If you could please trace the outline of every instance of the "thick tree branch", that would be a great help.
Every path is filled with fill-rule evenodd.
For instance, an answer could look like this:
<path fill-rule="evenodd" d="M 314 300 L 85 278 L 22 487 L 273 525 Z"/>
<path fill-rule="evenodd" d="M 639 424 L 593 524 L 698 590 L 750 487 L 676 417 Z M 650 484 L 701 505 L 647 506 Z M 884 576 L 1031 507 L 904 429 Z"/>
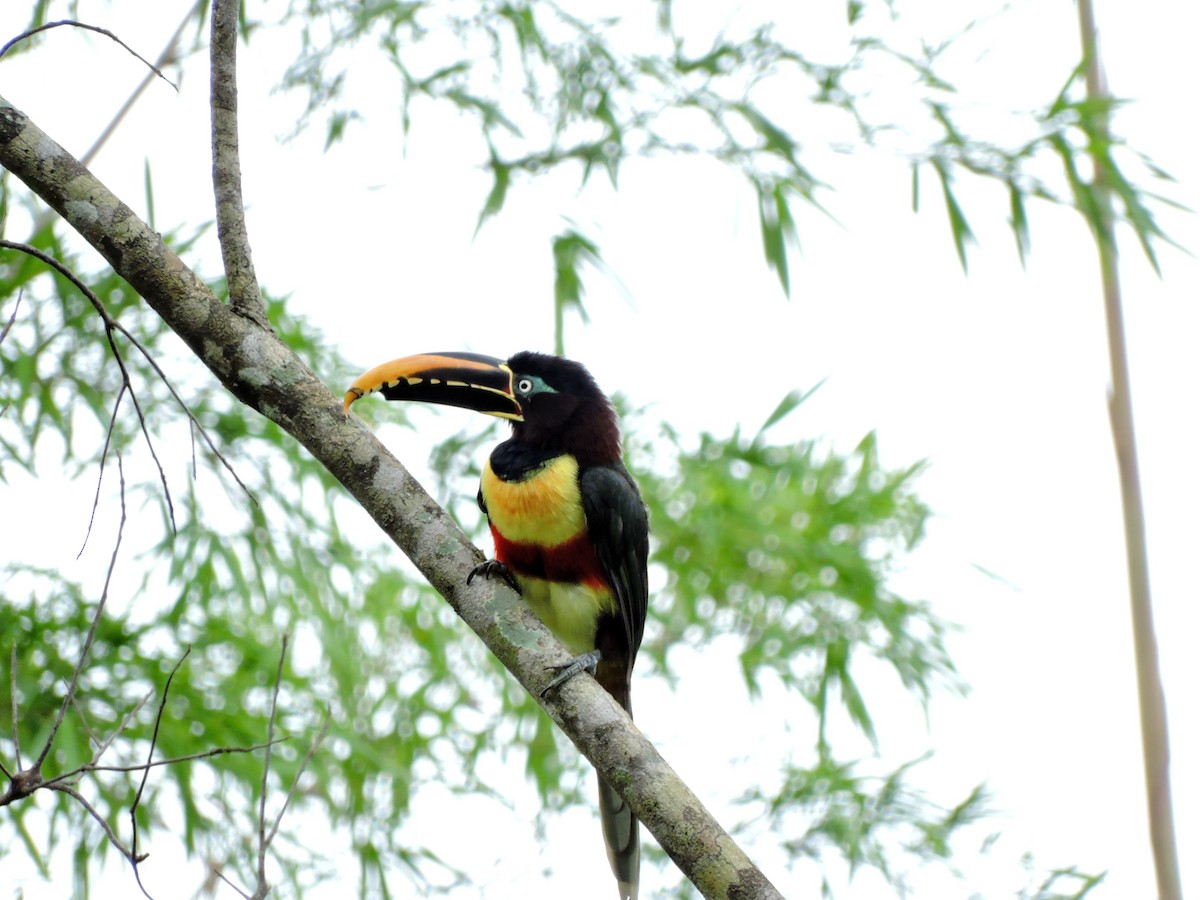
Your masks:
<path fill-rule="evenodd" d="M 217 228 L 230 300 L 235 311 L 265 327 L 268 323 L 252 259 L 245 218 L 240 161 L 237 108 L 236 54 L 240 0 L 214 0 L 210 46 L 211 73 L 210 78 L 213 173 Z"/>
<path fill-rule="evenodd" d="M 223 305 L 159 237 L 60 146 L 0 96 L 0 162 L 56 209 L 133 287 L 237 398 L 273 420 L 303 444 L 349 491 L 535 699 L 550 679 L 548 667 L 567 659 L 567 653 L 516 594 L 501 584 L 481 580 L 469 588 L 465 575 L 484 558 L 451 519 L 358 419 L 344 415 L 341 402 L 274 333 Z M 627 800 L 643 824 L 706 897 L 769 898 L 781 896 L 714 819 L 612 699 L 593 679 L 580 677 L 538 701 L 604 777 Z"/>

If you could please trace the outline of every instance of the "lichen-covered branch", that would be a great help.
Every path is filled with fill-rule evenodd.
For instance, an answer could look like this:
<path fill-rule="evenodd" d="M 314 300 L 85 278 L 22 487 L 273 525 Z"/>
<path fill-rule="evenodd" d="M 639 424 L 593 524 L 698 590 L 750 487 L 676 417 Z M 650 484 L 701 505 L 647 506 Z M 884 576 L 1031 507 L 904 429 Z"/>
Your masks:
<path fill-rule="evenodd" d="M 237 107 L 236 57 L 240 0 L 215 0 L 212 11 L 210 97 L 214 194 L 216 199 L 216 222 L 230 300 L 235 311 L 263 326 L 267 326 L 266 314 L 253 264 L 245 217 L 240 162 Z"/>

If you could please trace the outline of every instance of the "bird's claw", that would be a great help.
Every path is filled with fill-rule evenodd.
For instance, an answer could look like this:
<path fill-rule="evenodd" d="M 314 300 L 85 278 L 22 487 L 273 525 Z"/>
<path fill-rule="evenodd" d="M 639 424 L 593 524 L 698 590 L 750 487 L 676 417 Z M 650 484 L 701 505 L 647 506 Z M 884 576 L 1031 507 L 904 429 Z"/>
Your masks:
<path fill-rule="evenodd" d="M 476 576 L 489 580 L 497 577 L 502 578 L 513 591 L 520 594 L 520 588 L 515 577 L 508 566 L 498 560 L 493 559 L 476 566 L 469 573 L 467 579 L 468 587 Z"/>
<path fill-rule="evenodd" d="M 590 674 L 595 675 L 597 665 L 602 657 L 601 651 L 596 649 L 575 657 L 565 663 L 554 665 L 546 667 L 560 672 L 557 676 L 541 690 L 539 696 L 543 697 L 550 691 L 581 672 L 586 671 Z"/>

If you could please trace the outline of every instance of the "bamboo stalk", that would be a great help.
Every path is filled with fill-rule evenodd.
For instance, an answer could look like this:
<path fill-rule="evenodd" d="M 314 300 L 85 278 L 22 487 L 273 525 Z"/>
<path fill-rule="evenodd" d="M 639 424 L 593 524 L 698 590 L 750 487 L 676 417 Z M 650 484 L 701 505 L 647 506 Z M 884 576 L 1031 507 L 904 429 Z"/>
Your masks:
<path fill-rule="evenodd" d="M 1106 319 L 1111 373 L 1110 418 L 1117 460 L 1123 512 L 1150 835 L 1159 900 L 1182 900 L 1170 785 L 1167 717 L 1153 620 L 1143 506 L 1136 446 L 1111 197 L 1107 181 L 1103 145 L 1108 144 L 1108 113 L 1101 113 L 1091 151 L 1099 213 L 1097 220 L 1091 222 L 1098 249 Z M 1078 0 L 1081 40 L 1086 66 L 1085 77 L 1087 94 L 1090 100 L 1107 101 L 1109 97 L 1099 57 L 1092 0 Z"/>

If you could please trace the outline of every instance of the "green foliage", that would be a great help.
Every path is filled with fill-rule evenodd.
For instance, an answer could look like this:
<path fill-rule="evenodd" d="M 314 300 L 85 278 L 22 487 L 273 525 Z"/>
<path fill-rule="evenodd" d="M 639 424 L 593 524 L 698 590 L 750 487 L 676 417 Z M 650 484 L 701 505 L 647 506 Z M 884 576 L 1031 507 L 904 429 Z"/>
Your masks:
<path fill-rule="evenodd" d="M 843 149 L 856 141 L 871 148 L 887 135 L 890 149 L 913 161 L 915 205 L 918 172 L 928 165 L 938 178 L 956 252 L 964 269 L 973 232 L 954 180 L 960 174 L 1002 185 L 1010 195 L 1010 224 L 1021 260 L 1030 249 L 1026 203 L 1032 199 L 1071 204 L 1096 228 L 1096 181 L 1110 186 L 1149 259 L 1156 265 L 1154 246 L 1165 238 L 1151 208 L 1165 198 L 1143 191 L 1138 180 L 1164 176 L 1146 157 L 1133 154 L 1133 166 L 1119 162 L 1123 143 L 1109 134 L 1100 115 L 1110 107 L 1085 99 L 1081 65 L 1042 111 L 1020 114 L 1033 137 L 1011 146 L 973 135 L 957 123 L 962 103 L 954 86 L 940 73 L 956 39 L 979 25 L 973 21 L 958 34 L 912 41 L 901 34 L 892 3 L 849 2 L 841 45 L 826 49 L 819 60 L 779 40 L 771 24 L 742 23 L 712 34 L 678 33 L 669 2 L 657 3 L 657 35 L 650 36 L 644 8 L 586 13 L 544 0 L 474 4 L 429 0 L 346 5 L 335 0 L 292 0 L 286 20 L 301 22 L 302 52 L 282 78 L 284 86 L 307 93 L 309 109 L 300 126 L 319 114 L 325 117 L 329 141 L 346 138 L 346 125 L 355 115 L 347 87 L 354 46 L 374 41 L 394 67 L 403 96 L 402 121 L 408 133 L 418 100 L 449 104 L 479 124 L 481 160 L 494 179 L 481 208 L 479 225 L 499 214 L 518 183 L 566 166 L 577 169 L 583 187 L 598 168 L 616 185 L 620 169 L 632 159 L 669 155 L 705 155 L 739 172 L 757 198 L 765 259 L 786 294 L 790 291 L 788 253 L 798 247 L 803 206 L 823 210 L 817 193 L 826 186 L 808 168 L 813 149 Z M 879 81 L 903 86 L 913 107 L 926 115 L 936 137 L 925 145 L 896 138 L 922 132 L 922 122 L 890 120 L 869 98 Z M 1100 147 L 1103 171 L 1089 182 L 1075 164 L 1090 147 Z M 1046 158 L 1060 161 L 1064 178 L 1057 182 L 1044 178 Z M 814 135 L 813 120 L 831 123 Z M 438 52 L 428 52 L 436 34 Z"/>
<path fill-rule="evenodd" d="M 1095 233 L 1110 241 L 1099 191 L 1110 190 L 1117 200 L 1117 221 L 1131 227 L 1152 267 L 1159 270 L 1155 246 L 1159 242 L 1173 243 L 1159 227 L 1151 204 L 1176 205 L 1162 196 L 1141 189 L 1137 180 L 1148 176 L 1161 181 L 1173 180 L 1142 154 L 1129 153 L 1124 142 L 1110 133 L 1106 119 L 1123 101 L 1088 99 L 1084 84 L 1085 63 L 1081 63 L 1072 73 L 1054 99 L 1032 117 L 1036 136 L 1011 148 L 969 138 L 956 125 L 952 108 L 944 102 L 930 102 L 929 108 L 943 135 L 922 158 L 934 169 L 941 185 L 952 235 L 960 262 L 966 268 L 966 244 L 974 237 L 952 183 L 955 169 L 1000 182 L 1010 194 L 1010 224 L 1022 262 L 1028 252 L 1030 240 L 1026 201 L 1039 199 L 1071 206 L 1077 210 Z M 1059 163 L 1064 176 L 1060 185 L 1041 177 L 1037 163 L 1048 156 Z M 1086 176 L 1078 164 L 1098 150 L 1099 170 Z M 917 164 L 914 168 L 914 209 L 917 205 Z M 1132 158 L 1131 165 L 1121 163 L 1121 151 Z"/>
<path fill-rule="evenodd" d="M 781 784 L 767 792 L 754 788 L 742 799 L 778 832 L 792 855 L 820 861 L 830 848 L 846 861 L 852 876 L 862 865 L 873 867 L 899 888 L 904 888 L 904 874 L 895 868 L 898 860 L 945 860 L 951 856 L 951 842 L 957 833 L 987 816 L 987 797 L 982 788 L 976 788 L 962 802 L 949 809 L 940 808 L 908 783 L 910 771 L 920 760 L 902 766 L 884 777 L 857 774 L 860 764 L 836 762 L 825 757 L 809 768 L 788 764 L 784 771 Z"/>
<path fill-rule="evenodd" d="M 792 861 L 834 853 L 848 862 L 851 873 L 860 865 L 872 866 L 902 893 L 905 885 L 900 859 L 948 858 L 951 835 L 979 819 L 985 798 L 979 788 L 949 811 L 939 808 L 907 783 L 911 763 L 884 775 L 857 775 L 858 763 L 838 760 L 826 727 L 838 710 L 874 744 L 876 737 L 870 695 L 860 686 L 859 671 L 882 661 L 908 690 L 926 702 L 936 685 L 960 686 L 944 642 L 948 628 L 925 603 L 901 598 L 886 586 L 891 569 L 919 543 L 929 511 L 913 494 L 920 464 L 893 471 L 880 466 L 874 434 L 865 436 L 848 456 L 822 449 L 812 440 L 783 445 L 768 442 L 765 432 L 798 407 L 807 394 L 787 395 L 754 438 L 701 436 L 695 450 L 684 450 L 669 429 L 662 432 L 654 459 L 645 444 L 634 442 L 632 461 L 651 510 L 653 564 L 665 570 L 665 586 L 652 599 L 653 620 L 660 625 L 643 646 L 643 654 L 669 679 L 671 647 L 685 643 L 701 649 L 720 638 L 735 637 L 746 690 L 756 698 L 770 682 L 802 697 L 818 720 L 811 766 L 786 765 L 780 785 L 749 790 L 742 800 L 777 834 Z M 803 707 L 785 707 L 787 720 L 803 730 Z M 662 472 L 662 444 L 676 447 L 669 471 Z"/>
<path fill-rule="evenodd" d="M 1104 881 L 1105 874 L 1094 875 L 1082 872 L 1075 867 L 1056 869 L 1043 877 L 1035 876 L 1033 872 L 1033 860 L 1027 856 L 1022 862 L 1030 875 L 1030 885 L 1020 891 L 1019 900 L 1082 900 Z"/>
<path fill-rule="evenodd" d="M 443 102 L 476 119 L 493 184 L 481 208 L 479 224 L 500 213 L 518 175 L 533 177 L 568 164 L 577 168 L 583 185 L 598 168 L 616 186 L 621 166 L 631 158 L 667 154 L 708 154 L 740 170 L 761 199 L 764 252 L 786 291 L 788 287 L 786 247 L 797 238 L 793 206 L 797 200 L 815 204 L 817 183 L 801 161 L 801 145 L 791 129 L 778 121 L 763 98 L 783 80 L 802 81 L 797 96 L 842 110 L 858 129 L 866 129 L 842 78 L 860 64 L 857 50 L 840 65 L 817 65 L 776 41 L 769 27 L 758 27 L 736 40 L 720 35 L 698 56 L 688 52 L 693 41 L 673 32 L 668 3 L 659 4 L 660 33 L 647 52 L 628 52 L 625 36 L 638 26 L 637 15 L 585 17 L 546 2 L 469 4 L 423 2 L 356 5 L 294 1 L 289 16 L 302 19 L 303 53 L 283 76 L 284 85 L 307 92 L 309 117 L 319 111 L 329 119 L 329 139 L 344 137 L 347 113 L 341 106 L 349 72 L 348 47 L 373 39 L 395 67 L 403 95 L 402 120 L 407 133 L 417 99 Z M 424 47 L 434 34 L 458 40 L 457 58 L 429 57 Z"/>
<path fill-rule="evenodd" d="M 863 654 L 887 662 L 905 686 L 924 698 L 938 681 L 954 683 L 954 670 L 943 644 L 946 627 L 924 604 L 899 598 L 885 586 L 895 556 L 909 552 L 920 538 L 928 511 L 914 496 L 911 485 L 921 466 L 891 472 L 880 467 L 873 434 L 864 438 L 850 457 L 819 452 L 814 441 L 785 446 L 769 445 L 761 432 L 753 440 L 702 435 L 696 452 L 678 452 L 674 471 L 664 477 L 645 470 L 638 472 L 653 512 L 654 560 L 668 569 L 667 585 L 653 604 L 670 640 L 703 643 L 729 631 L 739 637 L 742 671 L 751 694 L 757 694 L 767 673 L 811 703 L 820 721 L 819 745 L 825 747 L 825 727 L 835 696 L 856 726 L 874 740 L 873 720 L 854 674 L 855 661 Z M 648 643 L 646 653 L 665 669 L 668 640 Z"/>

